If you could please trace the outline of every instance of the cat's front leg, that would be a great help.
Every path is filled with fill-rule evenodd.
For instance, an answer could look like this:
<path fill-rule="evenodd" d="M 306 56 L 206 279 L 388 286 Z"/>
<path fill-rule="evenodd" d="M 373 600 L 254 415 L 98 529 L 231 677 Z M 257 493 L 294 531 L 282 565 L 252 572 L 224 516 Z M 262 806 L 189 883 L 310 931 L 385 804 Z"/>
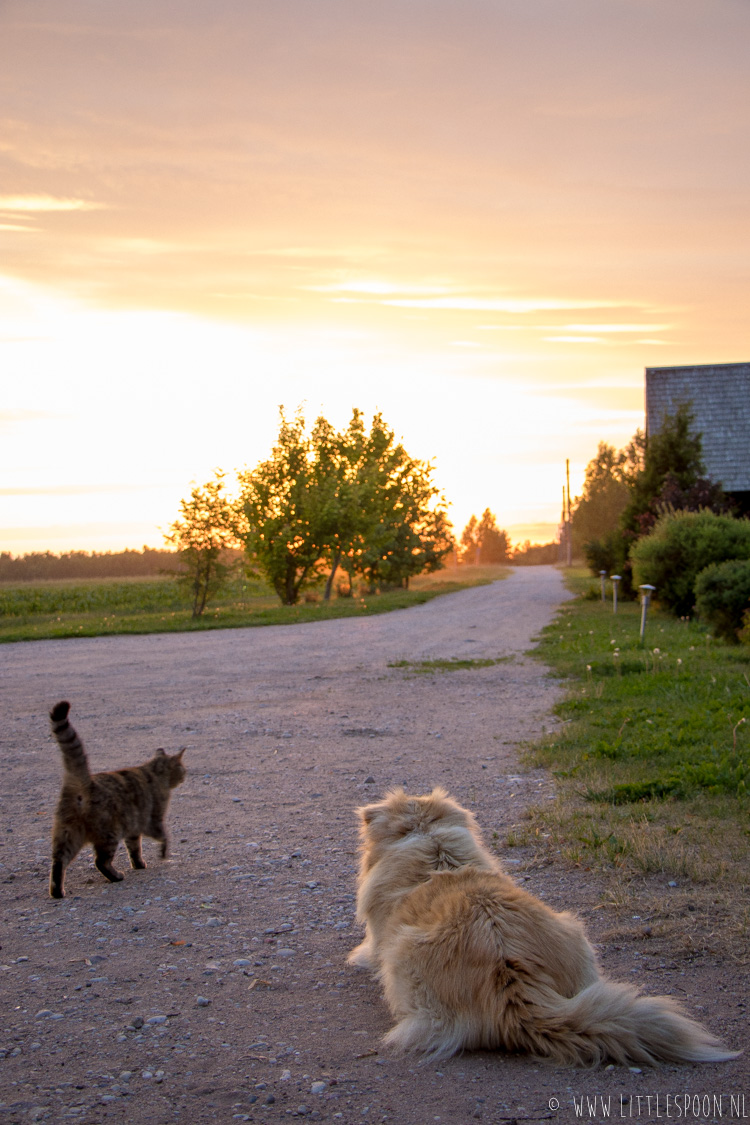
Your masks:
<path fill-rule="evenodd" d="M 138 835 L 125 838 L 125 843 L 129 854 L 131 865 L 134 869 L 145 869 L 147 865 L 143 859 L 141 847 L 141 837 Z"/>
<path fill-rule="evenodd" d="M 50 874 L 49 890 L 50 896 L 56 899 L 62 899 L 64 896 L 64 882 L 65 868 L 62 860 L 58 858 L 53 861 Z"/>
<path fill-rule="evenodd" d="M 160 856 L 162 860 L 167 858 L 169 851 L 169 838 L 164 824 L 161 820 L 152 824 L 152 830 L 150 834 L 152 838 L 160 843 Z"/>
<path fill-rule="evenodd" d="M 123 875 L 114 868 L 112 864 L 112 860 L 116 851 L 118 840 L 113 841 L 109 840 L 105 842 L 95 844 L 95 866 L 110 882 L 123 881 Z"/>

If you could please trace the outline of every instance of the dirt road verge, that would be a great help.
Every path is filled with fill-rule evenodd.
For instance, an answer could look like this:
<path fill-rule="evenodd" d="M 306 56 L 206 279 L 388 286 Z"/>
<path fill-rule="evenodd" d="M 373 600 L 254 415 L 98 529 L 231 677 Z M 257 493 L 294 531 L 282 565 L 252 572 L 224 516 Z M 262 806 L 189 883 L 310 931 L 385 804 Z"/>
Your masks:
<path fill-rule="evenodd" d="M 69 1121 L 164 1125 L 168 1122 L 276 1122 L 296 1117 L 335 1122 L 449 1123 L 591 1119 L 647 1117 L 644 1099 L 679 1095 L 723 1097 L 723 1119 L 740 1119 L 729 1097 L 750 1096 L 747 1062 L 654 1072 L 557 1070 L 527 1059 L 470 1054 L 435 1067 L 380 1054 L 379 1038 L 390 1024 L 376 983 L 345 965 L 346 952 L 360 939 L 354 916 L 356 825 L 352 810 L 397 783 L 421 793 L 439 782 L 474 811 L 489 843 L 554 790 L 545 773 L 521 771 L 515 749 L 554 723 L 548 712 L 561 689 L 525 651 L 567 594 L 554 568 L 527 568 L 496 584 L 464 591 L 388 616 L 224 632 L 50 641 L 4 646 L 0 879 L 3 921 L 0 954 L 0 1122 Z M 171 751 L 187 744 L 188 779 L 174 794 L 170 817 L 174 855 L 163 865 L 146 842 L 147 871 L 126 871 L 123 883 L 106 885 L 85 851 L 70 868 L 65 901 L 47 898 L 50 823 L 60 777 L 58 753 L 48 734 L 47 709 L 60 698 L 71 699 L 73 719 L 96 770 L 136 763 L 161 746 Z M 580 911 L 596 939 L 609 932 L 600 952 L 611 974 L 684 999 L 691 1011 L 737 1047 L 743 1043 L 745 987 L 738 967 L 649 945 L 636 919 L 611 925 L 594 876 L 553 863 L 536 869 L 514 848 L 507 869 L 553 906 Z M 417 671 L 418 662 L 454 660 L 451 670 Z M 720 1120 L 714 1108 L 683 1120 Z M 582 1112 L 580 1098 L 597 1099 L 594 1113 Z"/>

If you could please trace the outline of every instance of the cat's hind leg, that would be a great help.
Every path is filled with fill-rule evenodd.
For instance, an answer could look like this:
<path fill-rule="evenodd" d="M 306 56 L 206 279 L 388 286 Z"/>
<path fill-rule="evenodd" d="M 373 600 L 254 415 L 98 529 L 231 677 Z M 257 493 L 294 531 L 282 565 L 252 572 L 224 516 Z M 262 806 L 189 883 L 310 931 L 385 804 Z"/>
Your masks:
<path fill-rule="evenodd" d="M 65 894 L 64 888 L 65 872 L 67 867 L 81 849 L 85 841 L 84 834 L 67 827 L 56 826 L 53 834 L 52 847 L 52 855 L 49 888 L 50 896 L 57 899 L 63 898 Z"/>
<path fill-rule="evenodd" d="M 95 866 L 110 882 L 123 881 L 123 875 L 112 866 L 112 860 L 115 854 L 117 848 L 118 842 L 117 838 L 111 837 L 104 838 L 106 839 L 96 841 L 94 845 L 95 853 Z"/>
<path fill-rule="evenodd" d="M 140 835 L 130 836 L 125 838 L 125 843 L 129 854 L 131 865 L 134 869 L 145 869 L 147 865 L 143 859 L 141 847 L 141 839 Z"/>

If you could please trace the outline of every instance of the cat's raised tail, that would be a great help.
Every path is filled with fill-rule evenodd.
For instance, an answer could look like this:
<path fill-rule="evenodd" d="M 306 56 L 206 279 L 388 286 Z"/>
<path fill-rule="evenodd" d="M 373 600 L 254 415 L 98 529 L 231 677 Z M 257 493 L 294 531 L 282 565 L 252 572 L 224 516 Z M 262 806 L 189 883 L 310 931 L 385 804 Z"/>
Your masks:
<path fill-rule="evenodd" d="M 50 719 L 52 732 L 60 748 L 66 773 L 82 781 L 89 781 L 91 776 L 85 750 L 82 741 L 68 720 L 70 705 L 68 701 L 60 701 L 50 710 Z"/>

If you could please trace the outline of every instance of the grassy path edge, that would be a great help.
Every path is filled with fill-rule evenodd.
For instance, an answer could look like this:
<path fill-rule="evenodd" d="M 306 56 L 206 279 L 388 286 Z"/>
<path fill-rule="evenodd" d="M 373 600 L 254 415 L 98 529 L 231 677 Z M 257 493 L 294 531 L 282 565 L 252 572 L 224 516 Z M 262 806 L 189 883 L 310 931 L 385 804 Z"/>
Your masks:
<path fill-rule="evenodd" d="M 648 922 L 649 933 L 658 932 L 687 948 L 721 950 L 744 963 L 750 956 L 750 841 L 748 785 L 744 784 L 750 764 L 750 649 L 718 643 L 696 621 L 678 621 L 654 607 L 650 610 L 644 646 L 638 644 L 639 606 L 626 602 L 614 618 L 611 605 L 596 597 L 599 585 L 581 569 L 566 574 L 566 585 L 577 597 L 563 604 L 553 623 L 543 631 L 531 655 L 543 661 L 568 689 L 554 711 L 559 722 L 543 740 L 523 749 L 526 764 L 550 770 L 557 788 L 557 798 L 529 810 L 528 819 L 513 828 L 504 845 L 533 848 L 535 864 L 553 861 L 604 878 L 603 906 Z"/>

